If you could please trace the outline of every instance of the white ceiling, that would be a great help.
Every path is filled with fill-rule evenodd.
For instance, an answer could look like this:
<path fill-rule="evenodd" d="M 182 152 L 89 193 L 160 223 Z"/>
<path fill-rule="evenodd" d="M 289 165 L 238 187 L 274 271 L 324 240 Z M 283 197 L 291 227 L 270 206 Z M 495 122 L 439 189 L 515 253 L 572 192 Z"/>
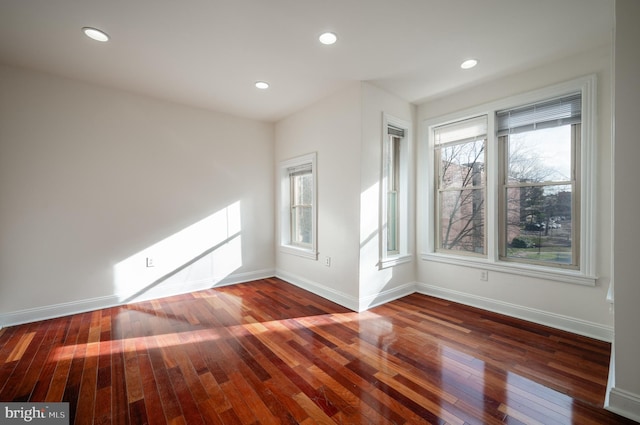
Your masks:
<path fill-rule="evenodd" d="M 259 120 L 276 121 L 354 81 L 368 81 L 416 103 L 611 42 L 613 23 L 613 0 L 182 0 L 0 0 L 0 63 L 39 70 L 76 79 Z M 99 43 L 86 38 L 80 31 L 85 26 L 100 28 L 111 36 L 111 42 Z M 334 46 L 322 46 L 316 39 L 323 31 L 334 31 L 340 39 Z M 469 56 L 478 59 L 480 64 L 472 70 L 461 70 L 458 65 Z M 252 84 L 258 80 L 268 81 L 272 87 L 266 91 L 257 90 Z"/>

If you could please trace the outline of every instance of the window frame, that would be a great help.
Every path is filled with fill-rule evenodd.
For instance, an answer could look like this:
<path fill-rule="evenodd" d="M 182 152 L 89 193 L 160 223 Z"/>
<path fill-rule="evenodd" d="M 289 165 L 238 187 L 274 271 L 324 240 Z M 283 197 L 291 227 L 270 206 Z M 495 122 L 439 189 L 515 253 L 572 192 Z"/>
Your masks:
<path fill-rule="evenodd" d="M 499 257 L 501 261 L 545 266 L 576 270 L 580 270 L 580 248 L 581 240 L 580 229 L 581 213 L 580 204 L 581 190 L 580 143 L 582 122 L 578 124 L 571 124 L 570 140 L 571 146 L 571 175 L 569 180 L 561 181 L 549 181 L 512 184 L 507 182 L 509 164 L 508 141 L 508 135 L 497 136 L 497 140 L 499 156 L 499 176 L 500 188 L 498 192 L 499 215 Z M 507 208 L 508 199 L 507 192 L 510 188 L 559 186 L 560 185 L 571 185 L 572 189 L 571 210 L 572 231 L 571 240 L 572 244 L 571 248 L 572 264 L 554 263 L 547 263 L 542 261 L 513 258 L 507 255 L 507 241 L 508 237 Z"/>
<path fill-rule="evenodd" d="M 522 94 L 483 104 L 455 113 L 422 121 L 421 149 L 423 153 L 420 157 L 420 190 L 424 195 L 421 199 L 420 219 L 421 260 L 433 261 L 549 280 L 592 286 L 596 285 L 596 230 L 595 225 L 596 203 L 596 110 L 597 75 L 590 75 Z M 546 265 L 506 261 L 500 258 L 500 206 L 499 202 L 500 180 L 500 156 L 496 125 L 496 112 L 563 96 L 580 91 L 582 98 L 581 138 L 576 156 L 578 160 L 576 165 L 580 170 L 580 178 L 577 184 L 580 220 L 578 238 L 579 269 L 570 269 Z M 436 249 L 435 221 L 435 177 L 432 169 L 435 159 L 433 129 L 442 125 L 475 117 L 481 115 L 488 115 L 486 197 L 486 234 L 487 258 L 441 252 Z"/>
<path fill-rule="evenodd" d="M 380 244 L 379 251 L 379 268 L 383 269 L 412 261 L 412 255 L 409 251 L 409 235 L 410 157 L 411 123 L 392 116 L 383 112 L 382 123 L 382 151 L 380 193 L 380 212 L 379 235 Z M 396 203 L 396 250 L 388 251 L 389 200 L 390 184 L 391 179 L 395 179 L 397 192 Z M 398 129 L 403 131 L 403 137 L 389 135 L 389 127 Z M 397 137 L 398 149 L 395 153 L 399 155 L 394 159 L 393 139 Z M 389 166 L 393 163 L 398 167 Z"/>
<path fill-rule="evenodd" d="M 280 162 L 279 167 L 280 184 L 279 189 L 280 209 L 279 213 L 280 229 L 280 236 L 279 240 L 280 250 L 282 252 L 316 260 L 318 259 L 317 242 L 317 154 L 315 152 L 293 158 Z M 311 213 L 311 243 L 304 243 L 296 242 L 293 237 L 294 224 L 293 223 L 293 210 L 298 206 L 293 204 L 293 178 L 299 175 L 300 171 L 309 168 L 312 178 Z"/>
<path fill-rule="evenodd" d="M 393 256 L 400 254 L 400 244 L 402 239 L 400 233 L 400 204 L 399 199 L 403 191 L 400 185 L 401 155 L 401 144 L 402 138 L 398 136 L 389 134 L 387 138 L 388 147 L 387 174 L 387 191 L 386 208 L 387 212 L 386 217 L 387 222 L 386 229 L 386 255 Z M 391 228 L 393 228 L 393 237 L 391 237 Z M 389 248 L 392 243 L 394 248 Z M 394 200 L 391 202 L 392 194 Z"/>
<path fill-rule="evenodd" d="M 483 258 L 487 258 L 487 243 L 486 245 L 487 233 L 486 198 L 487 192 L 486 169 L 484 173 L 484 178 L 479 186 L 475 185 L 467 186 L 442 187 L 443 174 L 441 165 L 442 149 L 454 146 L 458 146 L 479 141 L 478 136 L 485 136 L 484 140 L 483 155 L 483 164 L 487 166 L 487 157 L 488 135 L 475 135 L 472 140 L 455 140 L 440 144 L 434 142 L 433 151 L 434 189 L 434 198 L 433 200 L 435 209 L 433 226 L 435 239 L 434 242 L 434 250 L 437 252 L 466 256 L 473 256 Z M 441 222 L 442 216 L 442 210 L 440 201 L 442 193 L 449 192 L 462 192 L 466 190 L 479 190 L 483 196 L 483 224 L 482 228 L 483 236 L 483 252 L 479 252 L 458 250 L 443 247 Z M 484 114 L 481 115 L 444 124 L 446 126 L 452 124 L 458 124 L 467 121 L 471 122 L 483 117 L 488 124 L 489 118 Z M 434 126 L 433 130 L 444 126 Z"/>
<path fill-rule="evenodd" d="M 309 231 L 311 239 L 309 242 L 299 241 L 300 237 L 305 233 L 305 229 L 300 226 L 295 218 L 299 215 L 298 210 L 309 210 L 313 213 L 313 202 L 311 199 L 310 203 L 305 203 L 299 199 L 304 198 L 303 193 L 297 193 L 302 191 L 299 186 L 299 179 L 310 176 L 313 183 L 313 171 L 311 166 L 303 166 L 296 169 L 288 169 L 290 197 L 289 216 L 290 214 L 290 245 L 303 249 L 310 249 L 312 246 L 312 232 Z"/>

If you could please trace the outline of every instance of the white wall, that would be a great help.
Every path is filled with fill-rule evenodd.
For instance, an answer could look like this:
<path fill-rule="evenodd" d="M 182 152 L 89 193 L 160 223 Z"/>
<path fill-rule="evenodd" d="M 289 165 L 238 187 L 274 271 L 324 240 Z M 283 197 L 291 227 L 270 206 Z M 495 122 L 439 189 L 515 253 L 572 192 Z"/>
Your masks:
<path fill-rule="evenodd" d="M 415 255 L 413 261 L 380 270 L 378 266 L 380 258 L 380 188 L 382 168 L 383 113 L 415 125 L 415 107 L 402 99 L 368 83 L 362 83 L 362 143 L 360 163 L 361 171 L 360 204 L 360 257 L 359 280 L 360 309 L 363 310 L 373 305 L 381 304 L 395 298 L 414 292 L 415 272 Z M 409 253 L 415 254 L 415 205 L 414 199 L 415 179 L 415 151 L 414 138 L 415 133 L 413 127 L 409 142 L 410 173 L 409 184 Z"/>
<path fill-rule="evenodd" d="M 276 162 L 313 152 L 318 153 L 318 262 L 279 251 L 276 244 L 276 260 L 278 276 L 350 308 L 359 311 L 414 291 L 415 261 L 379 271 L 379 226 L 382 137 L 382 116 L 383 112 L 408 122 L 414 122 L 415 106 L 368 83 L 354 82 L 343 90 L 333 94 L 276 124 Z M 410 206 L 410 235 L 414 233 L 413 202 Z M 325 267 L 324 261 L 327 256 L 331 258 L 331 267 Z M 410 250 L 414 252 L 414 238 L 410 242 Z"/>
<path fill-rule="evenodd" d="M 640 238 L 640 227 L 638 223 L 638 211 L 640 211 L 640 194 L 636 177 L 640 147 L 638 132 L 638 102 L 640 102 L 640 83 L 638 71 L 640 67 L 640 51 L 637 44 L 640 39 L 640 29 L 637 20 L 640 15 L 640 3 L 635 0 L 616 0 L 615 65 L 615 138 L 614 173 L 615 182 L 614 221 L 615 230 L 614 241 L 615 299 L 615 335 L 611 374 L 611 386 L 608 399 L 608 408 L 635 420 L 640 421 L 640 340 L 638 325 L 640 321 L 640 281 L 638 277 L 638 242 Z"/>
<path fill-rule="evenodd" d="M 25 70 L 0 67 L 0 257 L 0 326 L 120 302 L 134 294 L 144 295 L 146 285 L 154 287 L 154 295 L 188 291 L 221 283 L 273 275 L 273 125 L 183 106 Z M 155 282 L 204 252 L 204 256 L 162 283 Z M 156 267 L 146 268 L 145 256 L 152 255 Z M 200 226 L 166 240 L 197 222 Z"/>
<path fill-rule="evenodd" d="M 355 310 L 358 303 L 359 212 L 361 129 L 361 83 L 355 81 L 343 89 L 277 123 L 276 132 L 275 167 L 282 161 L 313 152 L 317 152 L 318 206 L 318 217 L 317 232 L 319 256 L 317 261 L 281 252 L 278 248 L 279 240 L 275 241 L 277 276 Z M 331 257 L 331 267 L 324 266 L 325 257 Z"/>
<path fill-rule="evenodd" d="M 597 242 L 597 273 L 599 277 L 596 287 L 591 287 L 525 277 L 490 271 L 488 282 L 481 281 L 479 269 L 421 260 L 418 266 L 417 280 L 422 284 L 421 291 L 498 311 L 603 339 L 611 340 L 613 332 L 613 319 L 606 297 L 611 277 L 611 253 L 612 220 L 610 208 L 612 187 L 611 174 L 611 45 L 606 45 L 563 60 L 511 76 L 487 82 L 452 95 L 420 105 L 418 111 L 419 139 L 423 138 L 421 122 L 451 113 L 591 74 L 597 74 L 597 161 L 596 202 L 598 206 L 596 214 Z M 425 201 L 421 196 L 427 190 L 418 186 L 418 217 L 423 217 Z M 426 252 L 425 240 L 419 236 L 418 252 Z M 425 232 L 424 223 L 419 219 L 418 233 L 422 236 Z M 418 142 L 418 155 L 425 155 Z"/>

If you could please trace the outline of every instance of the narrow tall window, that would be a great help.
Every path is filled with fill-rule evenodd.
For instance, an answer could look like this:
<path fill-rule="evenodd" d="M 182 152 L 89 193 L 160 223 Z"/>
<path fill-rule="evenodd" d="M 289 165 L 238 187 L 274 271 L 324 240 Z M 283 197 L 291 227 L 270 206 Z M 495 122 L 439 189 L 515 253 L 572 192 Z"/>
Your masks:
<path fill-rule="evenodd" d="M 501 177 L 502 189 L 500 194 L 501 228 L 500 257 L 505 260 L 579 269 L 578 237 L 580 224 L 579 197 L 580 168 L 578 163 L 581 134 L 581 94 L 577 93 L 559 98 L 497 112 L 498 139 L 501 156 Z"/>
<path fill-rule="evenodd" d="M 434 144 L 436 179 L 436 246 L 438 251 L 446 251 L 464 254 L 486 255 L 485 232 L 485 174 L 487 131 L 487 116 L 481 116 L 444 125 L 434 128 Z"/>
<path fill-rule="evenodd" d="M 317 220 L 316 171 L 316 154 L 314 153 L 280 162 L 280 248 L 284 252 L 317 260 L 316 224 Z"/>
<path fill-rule="evenodd" d="M 394 266 L 412 260 L 409 251 L 409 155 L 410 123 L 401 120 L 383 113 L 382 162 L 381 189 L 380 251 L 380 261 L 379 266 L 382 268 Z"/>
<path fill-rule="evenodd" d="M 312 240 L 312 226 L 313 222 L 312 218 L 313 204 L 313 177 L 311 164 L 305 164 L 301 166 L 288 168 L 291 194 L 290 212 L 291 216 L 290 224 L 291 228 L 291 244 L 302 247 L 310 248 Z"/>
<path fill-rule="evenodd" d="M 400 192 L 400 159 L 401 137 L 390 133 L 389 138 L 389 152 L 387 164 L 388 169 L 387 172 L 388 177 L 387 192 L 387 247 L 386 245 L 387 254 L 392 255 L 399 253 L 399 232 L 400 204 L 399 200 Z"/>

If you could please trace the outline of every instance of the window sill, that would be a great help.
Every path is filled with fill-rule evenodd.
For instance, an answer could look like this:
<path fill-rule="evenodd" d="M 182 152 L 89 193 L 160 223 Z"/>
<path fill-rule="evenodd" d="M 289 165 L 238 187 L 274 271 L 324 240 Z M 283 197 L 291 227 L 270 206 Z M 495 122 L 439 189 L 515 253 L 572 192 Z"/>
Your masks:
<path fill-rule="evenodd" d="M 391 257 L 388 257 L 380 260 L 379 265 L 379 269 L 383 269 L 391 267 L 402 264 L 411 262 L 412 258 L 412 254 L 402 254 Z"/>
<path fill-rule="evenodd" d="M 556 269 L 548 267 L 526 265 L 503 262 L 499 261 L 495 262 L 482 258 L 465 257 L 446 255 L 435 253 L 423 253 L 420 258 L 425 261 L 430 261 L 476 268 L 508 274 L 517 275 L 535 278 L 575 284 L 587 286 L 596 286 L 597 276 L 590 276 L 574 271 Z"/>
<path fill-rule="evenodd" d="M 280 251 L 284 253 L 295 255 L 297 256 L 314 260 L 317 260 L 318 256 L 318 251 L 311 249 L 307 249 L 291 245 L 280 245 Z"/>

